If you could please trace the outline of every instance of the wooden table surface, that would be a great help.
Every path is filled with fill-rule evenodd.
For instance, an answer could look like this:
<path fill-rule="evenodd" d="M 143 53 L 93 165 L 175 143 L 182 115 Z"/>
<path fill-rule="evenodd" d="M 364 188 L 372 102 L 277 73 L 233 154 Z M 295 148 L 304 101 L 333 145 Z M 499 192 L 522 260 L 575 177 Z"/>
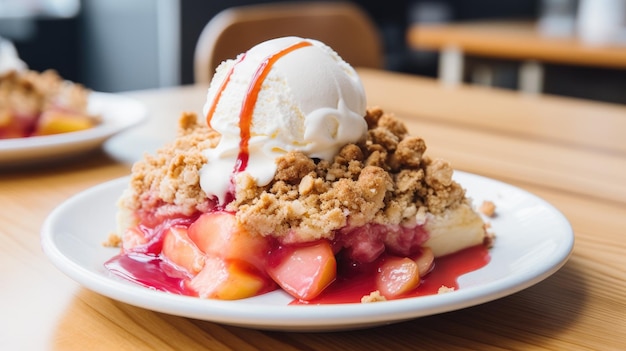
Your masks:
<path fill-rule="evenodd" d="M 505 181 L 534 193 L 552 203 L 568 217 L 574 229 L 576 241 L 571 259 L 557 273 L 530 288 L 501 299 L 470 308 L 372 329 L 327 333 L 268 332 L 221 325 L 154 312 L 115 301 L 83 288 L 55 268 L 41 251 L 39 235 L 41 225 L 50 211 L 67 198 L 99 183 L 129 174 L 130 162 L 174 137 L 174 126 L 181 111 L 201 111 L 207 87 L 195 86 L 126 93 L 148 106 L 151 118 L 146 124 L 112 138 L 102 151 L 52 166 L 32 167 L 25 169 L 0 169 L 0 282 L 0 344 L 4 350 L 406 350 L 420 349 L 461 350 L 467 349 L 572 350 L 622 350 L 626 344 L 626 181 L 626 107 L 564 98 L 520 95 L 509 91 L 464 86 L 446 89 L 433 80 L 370 70 L 360 70 L 368 95 L 368 101 L 404 118 L 412 133 L 425 137 L 431 156 L 447 158 L 458 169 Z"/>
<path fill-rule="evenodd" d="M 422 24 L 414 25 L 408 30 L 407 41 L 411 47 L 422 49 L 432 49 L 439 50 L 451 45 L 458 46 L 460 50 L 467 54 L 487 57 L 520 60 L 535 60 L 546 62 L 622 69 L 626 69 L 626 46 L 617 44 L 609 45 L 600 45 L 586 44 L 574 36 L 559 37 L 542 35 L 534 21 L 474 21 L 443 24 Z"/>
<path fill-rule="evenodd" d="M 485 58 L 506 59 L 520 62 L 518 78 L 518 89 L 526 93 L 537 94 L 543 92 L 544 74 L 543 64 L 547 63 L 607 68 L 621 70 L 626 69 L 626 46 L 618 44 L 587 44 L 574 35 L 556 37 L 542 34 L 535 21 L 514 20 L 500 21 L 473 21 L 438 24 L 416 24 L 410 27 L 407 34 L 407 44 L 414 49 L 423 50 L 435 50 L 440 52 L 438 76 L 443 83 L 449 85 L 457 85 L 467 79 L 464 62 L 467 56 Z M 494 71 L 484 64 L 480 68 L 469 72 L 470 81 L 484 85 L 491 85 L 494 79 Z"/>

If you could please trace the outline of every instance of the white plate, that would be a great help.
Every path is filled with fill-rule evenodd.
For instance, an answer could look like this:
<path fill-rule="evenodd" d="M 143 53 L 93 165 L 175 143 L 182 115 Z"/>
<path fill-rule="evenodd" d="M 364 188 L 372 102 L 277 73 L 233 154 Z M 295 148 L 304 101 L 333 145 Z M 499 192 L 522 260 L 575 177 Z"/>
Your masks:
<path fill-rule="evenodd" d="M 292 299 L 280 290 L 257 297 L 234 301 L 205 300 L 197 298 L 166 293 L 138 286 L 113 276 L 103 267 L 103 263 L 117 253 L 118 249 L 105 248 L 101 244 L 115 228 L 115 203 L 128 181 L 127 177 L 108 182 L 82 192 L 63 203 L 49 215 L 42 228 L 42 243 L 45 253 L 60 270 L 87 288 L 106 296 L 133 305 L 160 312 L 232 325 L 263 329 L 291 331 L 315 331 L 360 328 L 391 323 L 459 309 L 479 304 L 512 294 L 539 282 L 557 271 L 567 260 L 572 250 L 574 239 L 570 224 L 560 212 L 543 200 L 525 191 L 498 181 L 458 171 L 455 176 L 477 203 L 487 200 L 496 202 L 498 217 L 491 219 L 496 236 L 495 244 L 491 251 L 491 261 L 483 268 L 460 277 L 458 290 L 444 294 L 365 304 L 311 305 L 287 305 Z"/>
<path fill-rule="evenodd" d="M 102 123 L 92 128 L 82 131 L 43 136 L 35 136 L 31 137 L 0 140 L 0 167 L 5 166 L 22 165 L 65 158 L 87 152 L 100 147 L 102 143 L 112 136 L 143 121 L 147 115 L 147 110 L 142 104 L 135 100 L 124 96 L 106 93 L 92 92 L 89 97 L 88 112 L 102 116 Z"/>

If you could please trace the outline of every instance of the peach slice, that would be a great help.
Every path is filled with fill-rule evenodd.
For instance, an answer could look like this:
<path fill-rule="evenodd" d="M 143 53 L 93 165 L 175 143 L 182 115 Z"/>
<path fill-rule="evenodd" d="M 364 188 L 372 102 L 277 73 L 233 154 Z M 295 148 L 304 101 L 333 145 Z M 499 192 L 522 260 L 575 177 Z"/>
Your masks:
<path fill-rule="evenodd" d="M 394 298 L 406 293 L 414 289 L 420 284 L 419 267 L 415 261 L 407 257 L 403 258 L 390 256 L 384 260 L 379 269 L 376 279 L 376 285 L 381 294 L 387 298 Z"/>
<path fill-rule="evenodd" d="M 272 253 L 267 270 L 271 278 L 284 290 L 296 298 L 307 301 L 316 297 L 328 286 L 336 279 L 336 261 L 330 244 L 327 240 L 323 240 L 311 245 L 304 246 L 284 247 Z"/>
<path fill-rule="evenodd" d="M 429 273 L 433 266 L 434 260 L 434 254 L 432 250 L 428 247 L 422 247 L 421 253 L 417 256 L 413 257 L 418 266 L 418 272 L 420 277 L 424 277 L 425 275 Z"/>
<path fill-rule="evenodd" d="M 146 244 L 148 241 L 143 232 L 141 232 L 137 227 L 131 227 L 124 232 L 123 236 L 122 245 L 124 251 L 131 251 L 136 248 Z"/>
<path fill-rule="evenodd" d="M 36 126 L 35 135 L 47 135 L 64 133 L 78 131 L 88 129 L 94 127 L 95 123 L 93 119 L 87 116 L 72 113 L 57 111 L 46 111 L 41 116 Z"/>
<path fill-rule="evenodd" d="M 254 296 L 260 293 L 267 285 L 267 280 L 258 274 L 254 273 L 255 269 L 250 267 L 247 263 L 240 261 L 226 261 L 220 258 L 208 256 L 205 261 L 203 269 L 193 278 L 185 283 L 186 287 L 193 291 L 201 298 L 211 298 L 225 300 L 230 300 L 241 299 Z"/>
<path fill-rule="evenodd" d="M 9 111 L 5 109 L 6 110 L 0 110 L 0 128 L 5 128 L 9 126 L 13 120 L 13 115 Z"/>
<path fill-rule="evenodd" d="M 241 260 L 246 262 L 257 268 L 260 271 L 264 271 L 266 257 L 269 250 L 269 244 L 266 238 L 251 234 L 244 229 L 237 221 L 234 214 L 226 212 L 213 212 L 203 214 L 193 223 L 189 226 L 188 233 L 189 237 L 197 246 L 200 250 L 208 255 L 221 258 L 226 261 L 233 260 Z"/>
<path fill-rule="evenodd" d="M 199 273 L 204 266 L 205 260 L 205 256 L 189 238 L 186 227 L 170 227 L 165 233 L 163 241 L 162 253 L 165 258 L 175 265 L 184 269 L 193 276 Z"/>

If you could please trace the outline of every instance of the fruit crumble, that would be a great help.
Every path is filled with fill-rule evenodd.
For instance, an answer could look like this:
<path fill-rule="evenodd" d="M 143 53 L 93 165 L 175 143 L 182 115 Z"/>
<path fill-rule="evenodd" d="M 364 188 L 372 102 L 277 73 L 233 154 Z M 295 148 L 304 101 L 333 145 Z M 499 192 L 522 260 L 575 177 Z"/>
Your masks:
<path fill-rule="evenodd" d="M 182 113 L 176 140 L 134 164 L 129 185 L 118 202 L 118 231 L 122 241 L 121 253 L 105 264 L 110 271 L 134 282 L 155 289 L 204 298 L 239 299 L 261 294 L 280 288 L 293 296 L 295 303 L 371 302 L 438 293 L 442 285 L 454 290 L 457 275 L 483 267 L 489 260 L 487 249 L 491 240 L 480 214 L 474 209 L 462 186 L 452 179 L 453 169 L 447 161 L 426 156 L 426 141 L 410 134 L 401 120 L 379 108 L 366 108 L 363 88 L 355 71 L 325 45 L 314 40 L 291 37 L 267 41 L 219 67 L 209 89 L 204 119 L 192 113 Z"/>

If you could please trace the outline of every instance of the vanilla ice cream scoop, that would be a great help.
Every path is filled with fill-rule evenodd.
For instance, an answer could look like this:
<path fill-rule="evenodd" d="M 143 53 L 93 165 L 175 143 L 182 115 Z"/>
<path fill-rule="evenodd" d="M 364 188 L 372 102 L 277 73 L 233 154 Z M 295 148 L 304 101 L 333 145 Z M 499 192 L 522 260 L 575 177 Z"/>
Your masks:
<path fill-rule="evenodd" d="M 209 126 L 221 134 L 221 140 L 216 147 L 203 151 L 208 161 L 200 170 L 201 186 L 207 195 L 216 197 L 222 205 L 231 187 L 231 179 L 234 173 L 247 172 L 261 186 L 268 184 L 274 177 L 276 170 L 276 158 L 290 151 L 300 151 L 312 158 L 331 160 L 344 145 L 361 140 L 367 131 L 367 124 L 365 120 L 366 104 L 364 89 L 357 73 L 328 46 L 319 41 L 294 37 L 284 37 L 261 43 L 235 59 L 223 62 L 217 69 L 209 88 L 204 112 Z"/>

